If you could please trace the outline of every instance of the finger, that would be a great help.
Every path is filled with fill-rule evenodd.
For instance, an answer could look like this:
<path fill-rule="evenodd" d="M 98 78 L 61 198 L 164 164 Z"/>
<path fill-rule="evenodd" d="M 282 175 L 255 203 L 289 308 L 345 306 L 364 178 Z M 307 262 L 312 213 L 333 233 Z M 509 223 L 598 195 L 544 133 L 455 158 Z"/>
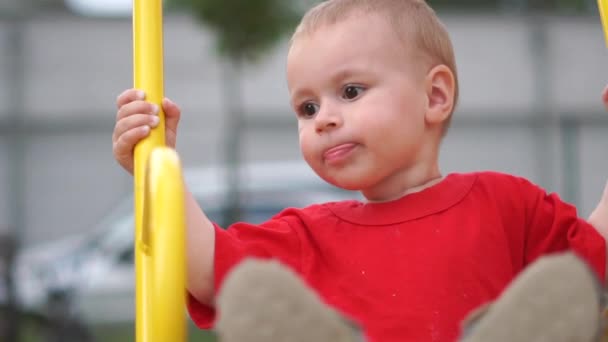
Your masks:
<path fill-rule="evenodd" d="M 117 108 L 120 108 L 126 104 L 137 100 L 144 100 L 145 98 L 145 94 L 146 93 L 141 90 L 132 88 L 126 90 L 118 96 L 116 100 Z"/>
<path fill-rule="evenodd" d="M 114 154 L 117 160 L 124 160 L 132 158 L 133 150 L 135 146 L 139 141 L 148 136 L 151 130 L 149 126 L 139 126 L 132 129 L 119 136 L 119 138 L 114 142 L 113 147 Z"/>
<path fill-rule="evenodd" d="M 135 102 L 130 102 L 122 106 L 118 111 L 116 120 L 119 121 L 124 118 L 136 114 L 144 114 L 157 115 L 159 111 L 158 105 L 154 104 L 144 101 L 133 101 Z"/>
<path fill-rule="evenodd" d="M 166 97 L 162 102 L 163 109 L 165 114 L 166 125 L 170 127 L 176 127 L 180 119 L 181 115 L 181 110 L 178 105 Z"/>
<path fill-rule="evenodd" d="M 116 123 L 113 135 L 113 141 L 119 140 L 122 135 L 130 131 L 135 128 L 143 126 L 147 126 L 151 129 L 159 125 L 160 119 L 158 116 L 146 114 L 136 114 L 131 116 L 126 117 L 120 120 Z"/>

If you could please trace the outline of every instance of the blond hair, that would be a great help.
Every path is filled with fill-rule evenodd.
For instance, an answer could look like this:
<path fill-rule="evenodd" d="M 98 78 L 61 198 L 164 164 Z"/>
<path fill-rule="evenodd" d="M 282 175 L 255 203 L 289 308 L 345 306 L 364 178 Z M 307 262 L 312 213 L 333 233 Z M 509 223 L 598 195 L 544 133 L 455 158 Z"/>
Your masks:
<path fill-rule="evenodd" d="M 322 26 L 334 24 L 346 19 L 355 13 L 372 14 L 379 14 L 385 16 L 396 32 L 399 38 L 406 42 L 414 42 L 418 53 L 423 55 L 431 68 L 442 64 L 447 66 L 452 72 L 455 79 L 454 100 L 452 112 L 455 108 L 458 100 L 459 90 L 456 65 L 452 42 L 446 29 L 432 8 L 423 0 L 327 0 L 310 9 L 303 17 L 293 36 L 292 41 L 302 34 L 311 34 Z M 451 116 L 450 114 L 445 126 L 447 130 Z"/>

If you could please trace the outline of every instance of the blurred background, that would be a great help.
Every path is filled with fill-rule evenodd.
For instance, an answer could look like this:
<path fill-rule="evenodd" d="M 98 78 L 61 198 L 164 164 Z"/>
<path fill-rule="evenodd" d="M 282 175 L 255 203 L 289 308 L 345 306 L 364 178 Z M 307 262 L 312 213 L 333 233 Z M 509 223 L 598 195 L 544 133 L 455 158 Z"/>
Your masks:
<path fill-rule="evenodd" d="M 0 286 L 0 341 L 132 341 L 132 216 L 132 179 L 113 160 L 111 146 L 116 96 L 132 85 L 132 45 L 131 0 L 0 0 L 0 273 L 4 278 Z M 592 211 L 608 178 L 608 120 L 599 95 L 608 81 L 608 56 L 595 0 L 429 0 L 450 31 L 455 47 L 461 85 L 461 101 L 443 147 L 440 163 L 445 173 L 479 170 L 494 170 L 524 176 L 576 205 L 584 218 Z M 165 93 L 183 108 L 177 149 L 199 199 L 224 224 L 239 219 L 262 220 L 283 207 L 352 196 L 318 183 L 299 160 L 295 118 L 289 107 L 285 76 L 285 60 L 289 33 L 305 9 L 319 1 L 307 0 L 167 0 L 164 19 Z M 192 330 L 191 341 L 212 339 L 210 335 Z"/>

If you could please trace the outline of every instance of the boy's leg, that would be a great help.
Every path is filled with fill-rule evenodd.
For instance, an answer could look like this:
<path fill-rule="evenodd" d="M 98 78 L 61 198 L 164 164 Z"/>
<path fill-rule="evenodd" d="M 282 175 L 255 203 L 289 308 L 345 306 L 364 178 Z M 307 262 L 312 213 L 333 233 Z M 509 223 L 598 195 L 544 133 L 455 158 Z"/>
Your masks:
<path fill-rule="evenodd" d="M 363 341 L 360 330 L 322 302 L 316 294 L 310 289 L 289 269 L 274 261 L 246 260 L 237 266 L 227 277 L 219 294 L 217 304 L 219 316 L 215 329 L 221 342 L 240 342 L 244 341 L 255 342 L 282 341 L 287 342 L 346 342 Z"/>
<path fill-rule="evenodd" d="M 542 257 L 527 268 L 510 284 L 496 301 L 474 313 L 465 324 L 462 342 L 501 342 L 514 341 L 555 342 L 592 342 L 600 341 L 602 326 L 603 291 L 600 283 L 593 272 L 585 262 L 570 253 Z"/>

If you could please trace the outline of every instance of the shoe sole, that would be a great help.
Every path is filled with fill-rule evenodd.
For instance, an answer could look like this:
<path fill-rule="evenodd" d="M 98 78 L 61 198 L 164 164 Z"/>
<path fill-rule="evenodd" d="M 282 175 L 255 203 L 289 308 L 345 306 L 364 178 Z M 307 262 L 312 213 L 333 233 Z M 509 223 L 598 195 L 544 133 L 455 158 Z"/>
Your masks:
<path fill-rule="evenodd" d="M 601 285 L 588 265 L 570 253 L 543 257 L 526 269 L 508 286 L 500 297 L 479 317 L 474 322 L 463 342 L 510 342 L 514 341 L 537 342 L 586 342 L 599 341 L 602 300 Z"/>
<path fill-rule="evenodd" d="M 217 299 L 217 304 L 219 317 L 215 329 L 220 341 L 225 342 L 267 342 L 271 341 L 298 342 L 350 342 L 363 340 L 357 338 L 358 330 L 347 322 L 337 313 L 325 305 L 313 291 L 306 287 L 300 279 L 289 269 L 274 261 L 250 260 L 241 263 L 227 276 Z"/>

